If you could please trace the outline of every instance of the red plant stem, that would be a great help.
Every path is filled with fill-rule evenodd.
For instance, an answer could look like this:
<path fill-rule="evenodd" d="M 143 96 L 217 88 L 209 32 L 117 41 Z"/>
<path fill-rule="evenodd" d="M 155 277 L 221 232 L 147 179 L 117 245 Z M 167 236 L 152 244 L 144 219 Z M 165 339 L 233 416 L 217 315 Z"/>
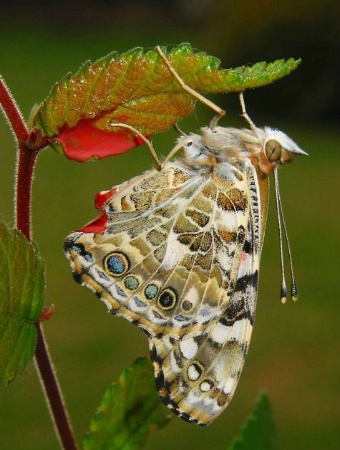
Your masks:
<path fill-rule="evenodd" d="M 31 208 L 32 184 L 36 159 L 40 150 L 32 150 L 28 149 L 24 146 L 20 146 L 17 164 L 16 191 L 16 207 L 15 216 L 17 229 L 21 231 L 25 235 L 28 240 L 31 240 Z"/>
<path fill-rule="evenodd" d="M 3 79 L 0 76 L 0 103 L 11 125 L 15 135 L 20 145 L 21 143 L 25 142 L 29 134 L 25 123 L 20 111 L 15 102 L 14 99 L 10 93 L 9 89 L 6 85 Z"/>
<path fill-rule="evenodd" d="M 25 144 L 29 136 L 29 132 L 22 116 L 15 102 L 2 78 L 0 76 L 0 104 L 6 115 L 15 135 L 19 145 L 16 179 L 16 196 L 15 215 L 16 227 L 25 235 L 28 240 L 32 240 L 31 231 L 31 222 L 30 217 L 32 184 L 35 164 L 40 149 L 32 150 L 28 148 Z M 37 321 L 36 325 L 37 333 L 37 343 L 35 353 L 35 359 L 37 370 L 53 420 L 60 441 L 64 450 L 77 450 L 77 446 L 73 434 L 71 425 L 63 399 L 61 391 L 43 333 L 41 324 Z"/>
<path fill-rule="evenodd" d="M 73 434 L 71 425 L 61 391 L 43 333 L 42 326 L 38 321 L 36 325 L 38 335 L 35 353 L 35 359 L 38 375 L 45 394 L 45 398 L 50 410 L 57 434 L 62 445 L 62 448 L 66 450 L 77 450 L 77 446 Z M 16 227 L 25 235 L 28 240 L 31 240 L 31 222 L 30 218 L 31 194 L 35 162 L 40 150 L 31 150 L 24 146 L 19 149 L 19 158 L 17 166 L 16 189 Z"/>
<path fill-rule="evenodd" d="M 39 372 L 39 377 L 47 400 L 57 433 L 62 444 L 62 448 L 66 450 L 77 450 L 77 444 L 76 444 L 70 422 L 63 399 L 58 382 L 56 378 L 55 373 L 44 336 L 41 324 L 38 322 L 36 325 L 38 336 L 37 344 L 35 352 L 35 359 L 37 368 Z"/>

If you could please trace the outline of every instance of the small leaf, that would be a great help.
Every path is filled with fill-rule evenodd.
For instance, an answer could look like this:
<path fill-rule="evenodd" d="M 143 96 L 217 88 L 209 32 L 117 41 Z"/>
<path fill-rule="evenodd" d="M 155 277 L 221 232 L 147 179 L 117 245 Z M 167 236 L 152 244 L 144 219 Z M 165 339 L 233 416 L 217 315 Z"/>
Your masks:
<path fill-rule="evenodd" d="M 154 383 L 154 377 L 152 363 L 146 358 L 138 358 L 129 369 L 123 371 L 117 383 L 113 383 L 105 393 L 97 412 L 90 424 L 90 431 L 85 438 L 83 446 L 84 450 L 131 450 L 140 449 L 144 444 L 151 430 L 162 428 L 168 423 L 169 419 L 159 399 Z"/>
<path fill-rule="evenodd" d="M 16 376 L 22 372 L 29 360 L 33 357 L 36 343 L 37 335 L 35 324 L 39 318 L 43 309 L 45 283 L 44 265 L 34 244 L 29 243 L 23 234 L 16 230 L 8 227 L 0 220 L 0 271 L 1 275 L 0 286 L 0 383 L 9 383 L 14 380 Z"/>
<path fill-rule="evenodd" d="M 129 129 L 117 126 L 122 123 L 134 127 L 147 138 L 170 127 L 193 112 L 196 100 L 183 89 L 168 68 L 156 49 L 144 52 L 142 48 L 137 48 L 119 56 L 114 52 L 94 63 L 85 63 L 74 76 L 69 74 L 56 84 L 47 98 L 39 107 L 35 108 L 29 121 L 33 125 L 28 145 L 34 149 L 46 141 L 46 136 L 54 149 L 73 160 L 82 161 L 101 158 L 122 153 L 143 143 L 143 140 Z M 296 68 L 300 61 L 290 60 L 279 60 L 269 64 L 263 63 L 226 70 L 221 70 L 219 60 L 204 53 L 194 53 L 189 44 L 182 44 L 169 51 L 162 49 L 173 67 L 186 84 L 200 93 L 238 92 L 247 89 L 266 85 L 286 75 Z"/>
<path fill-rule="evenodd" d="M 241 432 L 241 436 L 235 439 L 229 448 L 229 450 L 278 450 L 278 444 L 274 421 L 268 397 L 265 393 L 262 393 L 256 403 L 253 413 L 247 420 Z"/>

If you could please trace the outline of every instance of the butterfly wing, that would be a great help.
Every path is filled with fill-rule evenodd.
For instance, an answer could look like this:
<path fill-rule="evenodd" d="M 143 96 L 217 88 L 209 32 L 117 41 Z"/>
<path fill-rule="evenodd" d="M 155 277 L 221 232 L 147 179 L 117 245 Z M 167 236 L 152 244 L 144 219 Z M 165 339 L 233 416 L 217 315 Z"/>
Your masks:
<path fill-rule="evenodd" d="M 117 192 L 106 204 L 107 228 L 102 234 L 78 232 L 72 234 L 65 240 L 65 251 L 71 262 L 75 279 L 92 290 L 105 302 L 112 313 L 126 318 L 146 332 L 150 340 L 150 351 L 155 369 L 156 382 L 162 401 L 184 419 L 204 425 L 212 421 L 227 406 L 235 390 L 249 345 L 255 311 L 260 245 L 263 236 L 261 225 L 263 216 L 258 196 L 259 190 L 255 168 L 250 164 L 242 171 L 227 163 L 217 165 L 212 173 L 198 174 L 185 168 L 178 163 L 168 164 L 162 172 L 151 171 L 118 187 Z"/>
<path fill-rule="evenodd" d="M 162 401 L 171 409 L 185 420 L 203 425 L 207 425 L 217 417 L 228 405 L 235 391 L 244 363 L 250 341 L 254 321 L 258 279 L 259 261 L 259 254 L 261 246 L 261 224 L 256 176 L 250 168 L 248 177 L 251 206 L 251 213 L 248 220 L 247 235 L 242 248 L 242 255 L 238 270 L 236 285 L 230 300 L 222 314 L 210 322 L 208 326 L 201 335 L 193 337 L 184 336 L 178 340 L 166 337 L 150 339 L 150 353 L 154 364 L 156 383 Z"/>
<path fill-rule="evenodd" d="M 200 334 L 211 320 L 220 317 L 230 300 L 231 294 L 234 290 L 249 218 L 249 196 L 247 183 L 240 171 L 225 163 L 223 173 L 201 174 L 183 167 L 180 163 L 168 164 L 161 172 L 154 170 L 121 185 L 114 196 L 106 202 L 107 229 L 103 234 L 78 232 L 72 233 L 65 241 L 65 252 L 70 260 L 75 280 L 90 288 L 105 302 L 112 313 L 126 318 L 141 328 L 151 337 L 166 334 L 170 337 L 193 336 Z"/>

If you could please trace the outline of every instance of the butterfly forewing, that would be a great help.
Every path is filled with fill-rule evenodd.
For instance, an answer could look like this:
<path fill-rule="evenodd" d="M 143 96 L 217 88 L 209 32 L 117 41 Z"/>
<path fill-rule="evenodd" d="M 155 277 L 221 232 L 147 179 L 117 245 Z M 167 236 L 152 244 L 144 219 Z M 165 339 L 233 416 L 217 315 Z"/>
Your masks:
<path fill-rule="evenodd" d="M 194 335 L 200 333 L 214 317 L 219 317 L 228 302 L 234 287 L 249 213 L 247 187 L 244 179 L 238 180 L 234 175 L 231 167 L 223 186 L 218 186 L 209 175 L 198 176 L 175 163 L 169 165 L 161 172 L 154 170 L 119 187 L 117 194 L 106 203 L 106 211 L 108 218 L 107 231 L 102 234 L 86 233 L 74 233 L 67 239 L 68 253 L 73 264 L 75 278 L 92 289 L 103 299 L 114 314 L 124 316 L 142 328 L 151 336 L 165 334 L 172 336 Z"/>

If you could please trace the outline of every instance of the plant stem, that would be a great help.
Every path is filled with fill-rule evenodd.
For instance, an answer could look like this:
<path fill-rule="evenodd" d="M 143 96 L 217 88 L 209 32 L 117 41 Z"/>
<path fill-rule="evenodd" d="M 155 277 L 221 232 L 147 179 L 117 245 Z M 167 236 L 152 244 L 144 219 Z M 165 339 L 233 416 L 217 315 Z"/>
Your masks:
<path fill-rule="evenodd" d="M 31 195 L 34 170 L 36 159 L 41 148 L 33 150 L 27 147 L 26 143 L 29 137 L 29 132 L 21 114 L 3 79 L 0 76 L 0 104 L 4 111 L 15 135 L 19 145 L 16 173 L 16 190 L 15 217 L 16 227 L 25 235 L 28 240 L 32 240 L 31 219 Z M 71 425 L 63 399 L 61 391 L 43 333 L 41 323 L 36 323 L 37 333 L 37 342 L 35 354 L 35 360 L 37 371 L 53 420 L 58 437 L 64 450 L 77 450 L 77 446 L 73 434 Z"/>
<path fill-rule="evenodd" d="M 61 442 L 63 450 L 77 450 L 77 446 L 74 437 L 70 422 L 60 389 L 51 360 L 41 324 L 38 322 L 36 325 L 38 336 L 37 344 L 35 354 L 36 365 L 43 390 L 54 422 L 55 428 Z"/>
<path fill-rule="evenodd" d="M 23 233 L 29 241 L 32 239 L 31 232 L 31 204 L 32 186 L 35 164 L 39 151 L 38 149 L 33 151 L 28 149 L 23 145 L 19 147 L 19 151 L 17 165 L 16 188 L 15 222 L 17 229 Z"/>
<path fill-rule="evenodd" d="M 44 336 L 42 326 L 38 321 L 36 325 L 38 335 L 35 353 L 35 360 L 37 371 L 45 396 L 57 434 L 64 450 L 77 450 L 77 446 L 74 438 L 70 420 L 68 416 L 67 411 L 53 365 Z M 23 145 L 19 148 L 19 156 L 17 165 L 16 188 L 16 227 L 25 235 L 28 240 L 32 240 L 31 229 L 31 219 L 30 215 L 31 203 L 31 194 L 35 162 L 40 150 L 31 150 Z"/>
<path fill-rule="evenodd" d="M 21 143 L 25 142 L 29 134 L 25 123 L 21 113 L 15 102 L 13 97 L 10 93 L 9 89 L 0 75 L 0 104 L 4 111 L 9 121 L 18 142 Z"/>

